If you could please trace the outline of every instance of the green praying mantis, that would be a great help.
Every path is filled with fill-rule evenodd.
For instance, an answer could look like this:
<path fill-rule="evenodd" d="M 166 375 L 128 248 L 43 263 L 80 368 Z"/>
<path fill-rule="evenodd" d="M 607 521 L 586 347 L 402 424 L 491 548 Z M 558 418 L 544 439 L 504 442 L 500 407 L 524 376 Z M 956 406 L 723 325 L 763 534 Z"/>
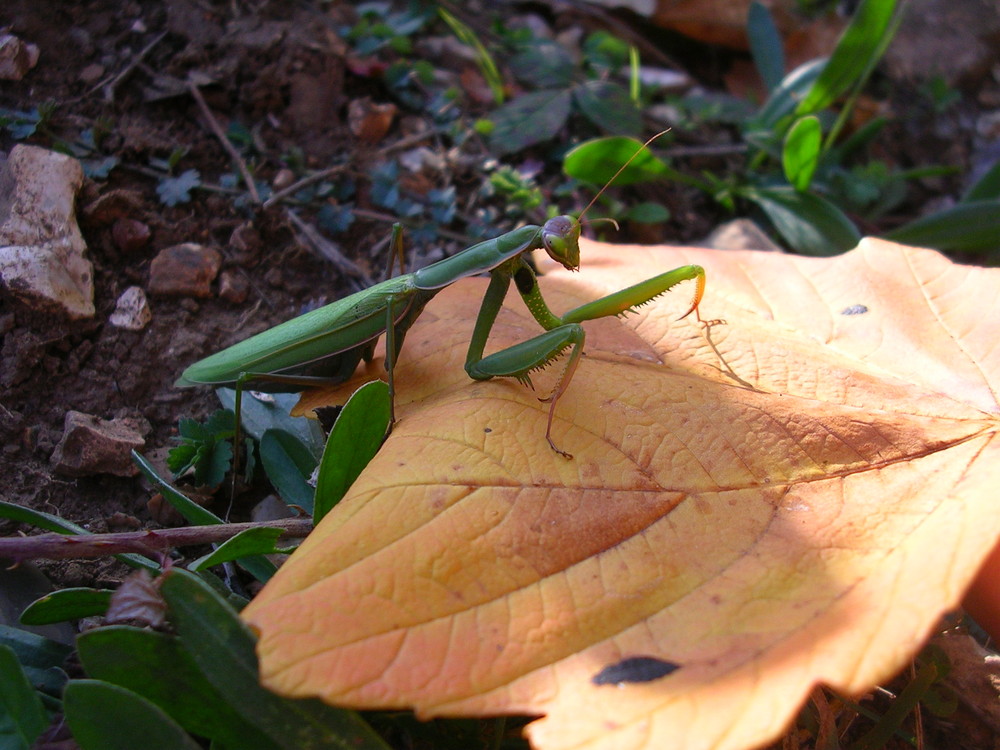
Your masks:
<path fill-rule="evenodd" d="M 550 395 L 539 400 L 549 404 L 545 437 L 553 451 L 571 460 L 572 455 L 556 446 L 551 435 L 557 402 L 570 384 L 584 347 L 585 334 L 580 322 L 630 312 L 687 280 L 697 281 L 692 305 L 681 319 L 697 311 L 705 289 L 705 271 L 701 266 L 689 265 L 676 268 L 557 316 L 548 307 L 541 294 L 535 273 L 524 257 L 528 252 L 543 248 L 552 259 L 571 271 L 580 270 L 580 221 L 590 206 L 577 218 L 567 215 L 552 217 L 541 226 L 527 225 L 473 246 L 412 273 L 400 275 L 305 314 L 249 338 L 189 366 L 175 384 L 179 386 L 210 385 L 236 387 L 236 410 L 239 417 L 242 389 L 251 388 L 266 392 L 296 391 L 319 385 L 337 384 L 350 378 L 361 361 L 371 362 L 378 339 L 386 335 L 385 358 L 391 404 L 395 394 L 394 369 L 408 331 L 435 294 L 461 279 L 488 272 L 490 278 L 468 347 L 465 370 L 476 381 L 508 376 L 530 386 L 530 372 L 546 367 L 570 349 L 566 363 Z M 512 280 L 543 333 L 485 357 L 484 349 Z M 401 248 L 401 231 L 397 225 L 393 231 L 393 247 Z"/>

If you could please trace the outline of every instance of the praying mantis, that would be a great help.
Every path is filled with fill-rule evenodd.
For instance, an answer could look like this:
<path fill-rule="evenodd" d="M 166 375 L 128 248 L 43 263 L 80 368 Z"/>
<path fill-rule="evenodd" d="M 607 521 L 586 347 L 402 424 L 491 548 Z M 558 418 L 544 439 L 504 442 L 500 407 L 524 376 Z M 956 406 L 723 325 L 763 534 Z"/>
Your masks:
<path fill-rule="evenodd" d="M 686 280 L 696 281 L 693 303 L 681 319 L 697 311 L 705 289 L 705 270 L 697 264 L 676 268 L 557 316 L 549 308 L 541 294 L 535 273 L 523 256 L 539 248 L 569 271 L 578 271 L 580 266 L 580 221 L 590 206 L 577 218 L 565 214 L 551 218 L 542 225 L 528 225 L 474 245 L 452 256 L 411 273 L 400 275 L 305 314 L 249 338 L 189 366 L 175 384 L 179 386 L 209 385 L 235 387 L 237 417 L 242 390 L 248 387 L 267 392 L 296 391 L 319 385 L 337 384 L 350 378 L 361 361 L 371 362 L 378 338 L 386 335 L 385 358 L 391 404 L 395 394 L 394 369 L 408 331 L 435 294 L 461 279 L 488 272 L 491 278 L 472 332 L 465 365 L 467 374 L 476 381 L 508 376 L 530 386 L 530 372 L 546 367 L 570 350 L 564 367 L 550 395 L 539 400 L 549 404 L 545 437 L 552 450 L 570 460 L 572 455 L 556 446 L 551 435 L 557 402 L 571 382 L 584 347 L 585 333 L 580 322 L 630 312 Z M 485 357 L 484 349 L 512 280 L 543 333 Z M 393 247 L 401 247 L 401 231 L 398 225 L 393 230 Z"/>

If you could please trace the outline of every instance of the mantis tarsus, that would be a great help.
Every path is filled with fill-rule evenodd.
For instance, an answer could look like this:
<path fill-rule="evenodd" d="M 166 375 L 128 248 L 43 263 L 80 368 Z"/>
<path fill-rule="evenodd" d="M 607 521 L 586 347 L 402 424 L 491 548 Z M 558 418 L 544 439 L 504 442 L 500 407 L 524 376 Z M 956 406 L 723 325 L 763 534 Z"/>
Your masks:
<path fill-rule="evenodd" d="M 535 273 L 523 254 L 543 247 L 550 257 L 570 271 L 580 270 L 580 220 L 565 214 L 548 220 L 543 226 L 526 225 L 496 238 L 478 243 L 451 257 L 409 274 L 397 276 L 272 328 L 189 366 L 176 383 L 180 386 L 209 385 L 237 387 L 237 413 L 242 389 L 250 387 L 267 392 L 293 391 L 348 380 L 362 360 L 371 361 L 378 338 L 386 334 L 386 359 L 390 396 L 394 400 L 394 368 L 406 334 L 429 301 L 444 288 L 465 277 L 488 272 L 491 278 L 474 327 L 464 367 L 471 378 L 479 380 L 509 376 L 530 385 L 529 373 L 545 367 L 571 348 L 566 365 L 551 394 L 541 401 L 549 403 L 546 438 L 552 449 L 568 459 L 573 457 L 555 445 L 551 433 L 556 404 L 573 377 L 586 338 L 580 322 L 628 312 L 687 280 L 696 280 L 693 303 L 682 318 L 697 310 L 705 287 L 705 272 L 701 266 L 690 265 L 677 268 L 557 316 L 551 312 L 541 295 Z M 545 331 L 536 337 L 484 357 L 486 343 L 512 279 L 533 317 Z M 402 240 L 398 225 L 392 236 L 397 247 Z"/>

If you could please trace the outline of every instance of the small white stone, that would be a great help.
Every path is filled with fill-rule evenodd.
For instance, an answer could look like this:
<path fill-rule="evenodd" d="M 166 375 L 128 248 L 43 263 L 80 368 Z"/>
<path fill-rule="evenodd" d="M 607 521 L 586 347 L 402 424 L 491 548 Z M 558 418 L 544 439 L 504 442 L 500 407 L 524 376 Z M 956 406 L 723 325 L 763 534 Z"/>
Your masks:
<path fill-rule="evenodd" d="M 152 315 L 145 292 L 141 287 L 133 286 L 126 289 L 117 300 L 116 308 L 109 318 L 109 322 L 117 327 L 135 331 L 143 330 L 151 321 Z"/>

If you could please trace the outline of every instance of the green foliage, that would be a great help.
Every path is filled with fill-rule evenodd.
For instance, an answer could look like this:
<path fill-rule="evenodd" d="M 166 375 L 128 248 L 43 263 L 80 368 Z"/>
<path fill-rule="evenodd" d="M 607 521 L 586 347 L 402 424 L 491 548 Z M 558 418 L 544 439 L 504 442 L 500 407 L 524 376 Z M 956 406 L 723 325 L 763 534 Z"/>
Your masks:
<path fill-rule="evenodd" d="M 315 497 L 314 522 L 318 523 L 342 498 L 382 445 L 390 425 L 391 405 L 388 386 L 385 382 L 378 380 L 363 385 L 355 392 L 344 406 L 330 433 L 319 467 Z"/>
<path fill-rule="evenodd" d="M 795 122 L 786 135 L 782 156 L 782 160 L 785 178 L 800 193 L 808 189 L 819 163 L 822 137 L 820 121 L 816 116 L 810 115 Z"/>
<path fill-rule="evenodd" d="M 356 4 L 355 9 L 359 17 L 358 22 L 351 26 L 338 29 L 341 36 L 351 44 L 356 54 L 360 56 L 372 55 L 384 49 L 389 49 L 398 54 L 408 54 L 412 49 L 411 36 L 422 28 L 434 15 L 434 8 L 412 2 L 405 10 L 393 12 L 389 2 L 367 2 Z"/>
<path fill-rule="evenodd" d="M 207 509 L 202 507 L 181 493 L 157 475 L 156 471 L 142 455 L 133 450 L 132 457 L 140 470 L 158 492 L 192 525 L 205 525 L 224 524 L 223 520 Z M 239 565 L 260 581 L 267 581 L 277 569 L 272 562 L 262 555 L 271 550 L 266 550 L 238 560 Z"/>
<path fill-rule="evenodd" d="M 89 631 L 78 638 L 80 658 L 89 679 L 71 681 L 65 689 L 65 713 L 75 738 L 83 749 L 134 747 L 137 736 L 147 748 L 200 748 L 196 737 L 211 741 L 214 746 L 252 750 L 268 750 L 352 747 L 361 750 L 386 750 L 387 746 L 355 712 L 327 707 L 314 700 L 291 700 L 276 696 L 259 686 L 253 637 L 230 604 L 200 577 L 175 568 L 163 575 L 160 589 L 167 604 L 167 615 L 176 635 L 125 626 L 113 626 Z"/>
<path fill-rule="evenodd" d="M 489 185 L 494 193 L 505 198 L 509 206 L 522 215 L 541 206 L 544 201 L 544 196 L 532 177 L 525 176 L 511 167 L 503 165 L 489 176 Z"/>
<path fill-rule="evenodd" d="M 539 90 L 523 94 L 492 113 L 489 140 L 492 149 L 499 154 L 511 153 L 553 139 L 566 124 L 572 113 L 578 113 L 602 131 L 623 135 L 641 130 L 641 115 L 632 92 L 607 79 L 630 60 L 629 47 L 604 30 L 588 36 L 582 45 L 583 61 L 578 65 L 566 49 L 550 39 L 518 39 L 508 65 L 520 82 Z"/>
<path fill-rule="evenodd" d="M 437 240 L 440 228 L 452 222 L 457 211 L 456 192 L 453 186 L 442 189 L 431 190 L 422 196 L 407 192 L 400 184 L 400 165 L 396 160 L 380 163 L 372 170 L 371 199 L 377 205 L 388 210 L 411 226 L 409 237 L 411 241 L 429 244 Z"/>
<path fill-rule="evenodd" d="M 774 91 L 784 78 L 785 68 L 784 52 L 781 38 L 769 11 L 757 0 L 752 1 L 748 14 L 747 33 L 754 62 L 768 92 Z"/>
<path fill-rule="evenodd" d="M 0 644 L 0 743 L 4 747 L 13 750 L 29 750 L 49 723 L 42 702 L 21 666 L 13 649 L 5 644 Z"/>
<path fill-rule="evenodd" d="M 4 108 L 0 108 L 0 126 L 7 130 L 14 139 L 25 140 L 39 132 L 47 130 L 56 110 L 56 103 L 51 101 L 42 103 L 29 111 L 21 111 Z"/>
<path fill-rule="evenodd" d="M 224 563 L 260 555 L 279 553 L 289 553 L 291 549 L 283 548 L 279 549 L 276 544 L 282 533 L 282 529 L 269 527 L 259 527 L 244 530 L 218 546 L 215 550 L 191 562 L 187 568 L 193 571 L 199 572 Z"/>
<path fill-rule="evenodd" d="M 183 417 L 179 422 L 177 440 L 181 443 L 168 453 L 167 464 L 176 479 L 191 470 L 196 485 L 215 487 L 221 484 L 232 462 L 233 450 L 229 441 L 234 437 L 236 424 L 234 413 L 228 409 L 220 409 L 215 412 L 203 423 Z"/>
<path fill-rule="evenodd" d="M 20 621 L 23 625 L 34 626 L 81 619 L 87 617 L 102 615 L 107 611 L 113 591 L 88 588 L 67 588 L 55 591 L 40 598 L 29 605 L 21 614 Z"/>
<path fill-rule="evenodd" d="M 280 429 L 270 429 L 264 432 L 260 442 L 261 462 L 269 478 L 281 497 L 287 504 L 301 508 L 308 514 L 312 515 L 314 488 L 307 483 L 317 465 L 317 460 L 304 443 L 292 434 Z"/>
<path fill-rule="evenodd" d="M 881 133 L 886 121 L 877 117 L 840 142 L 837 137 L 855 99 L 894 35 L 899 16 L 893 0 L 864 0 L 828 60 L 811 61 L 778 80 L 780 45 L 774 36 L 774 25 L 763 5 L 752 4 L 749 24 L 754 57 L 770 90 L 768 100 L 749 116 L 730 98 L 685 99 L 684 106 L 690 115 L 741 125 L 748 156 L 745 173 L 722 177 L 707 173 L 698 178 L 682 174 L 647 148 L 614 180 L 619 185 L 665 180 L 681 182 L 704 191 L 731 211 L 749 201 L 794 251 L 812 255 L 829 255 L 852 249 L 861 236 L 851 214 L 873 221 L 898 206 L 906 199 L 906 179 L 948 172 L 943 168 L 892 172 L 882 161 L 863 162 L 865 148 Z M 969 190 L 962 203 L 883 234 L 888 239 L 947 250 L 978 252 L 1000 249 L 1000 166 L 994 166 Z M 601 186 L 642 145 L 633 139 L 605 138 L 585 142 L 565 154 L 564 170 L 570 177 Z M 826 109 L 847 96 L 835 113 Z"/>
<path fill-rule="evenodd" d="M 166 176 L 161 179 L 156 189 L 157 194 L 161 202 L 168 207 L 189 202 L 191 198 L 191 190 L 202 185 L 199 170 L 189 169 L 177 176 Z"/>

